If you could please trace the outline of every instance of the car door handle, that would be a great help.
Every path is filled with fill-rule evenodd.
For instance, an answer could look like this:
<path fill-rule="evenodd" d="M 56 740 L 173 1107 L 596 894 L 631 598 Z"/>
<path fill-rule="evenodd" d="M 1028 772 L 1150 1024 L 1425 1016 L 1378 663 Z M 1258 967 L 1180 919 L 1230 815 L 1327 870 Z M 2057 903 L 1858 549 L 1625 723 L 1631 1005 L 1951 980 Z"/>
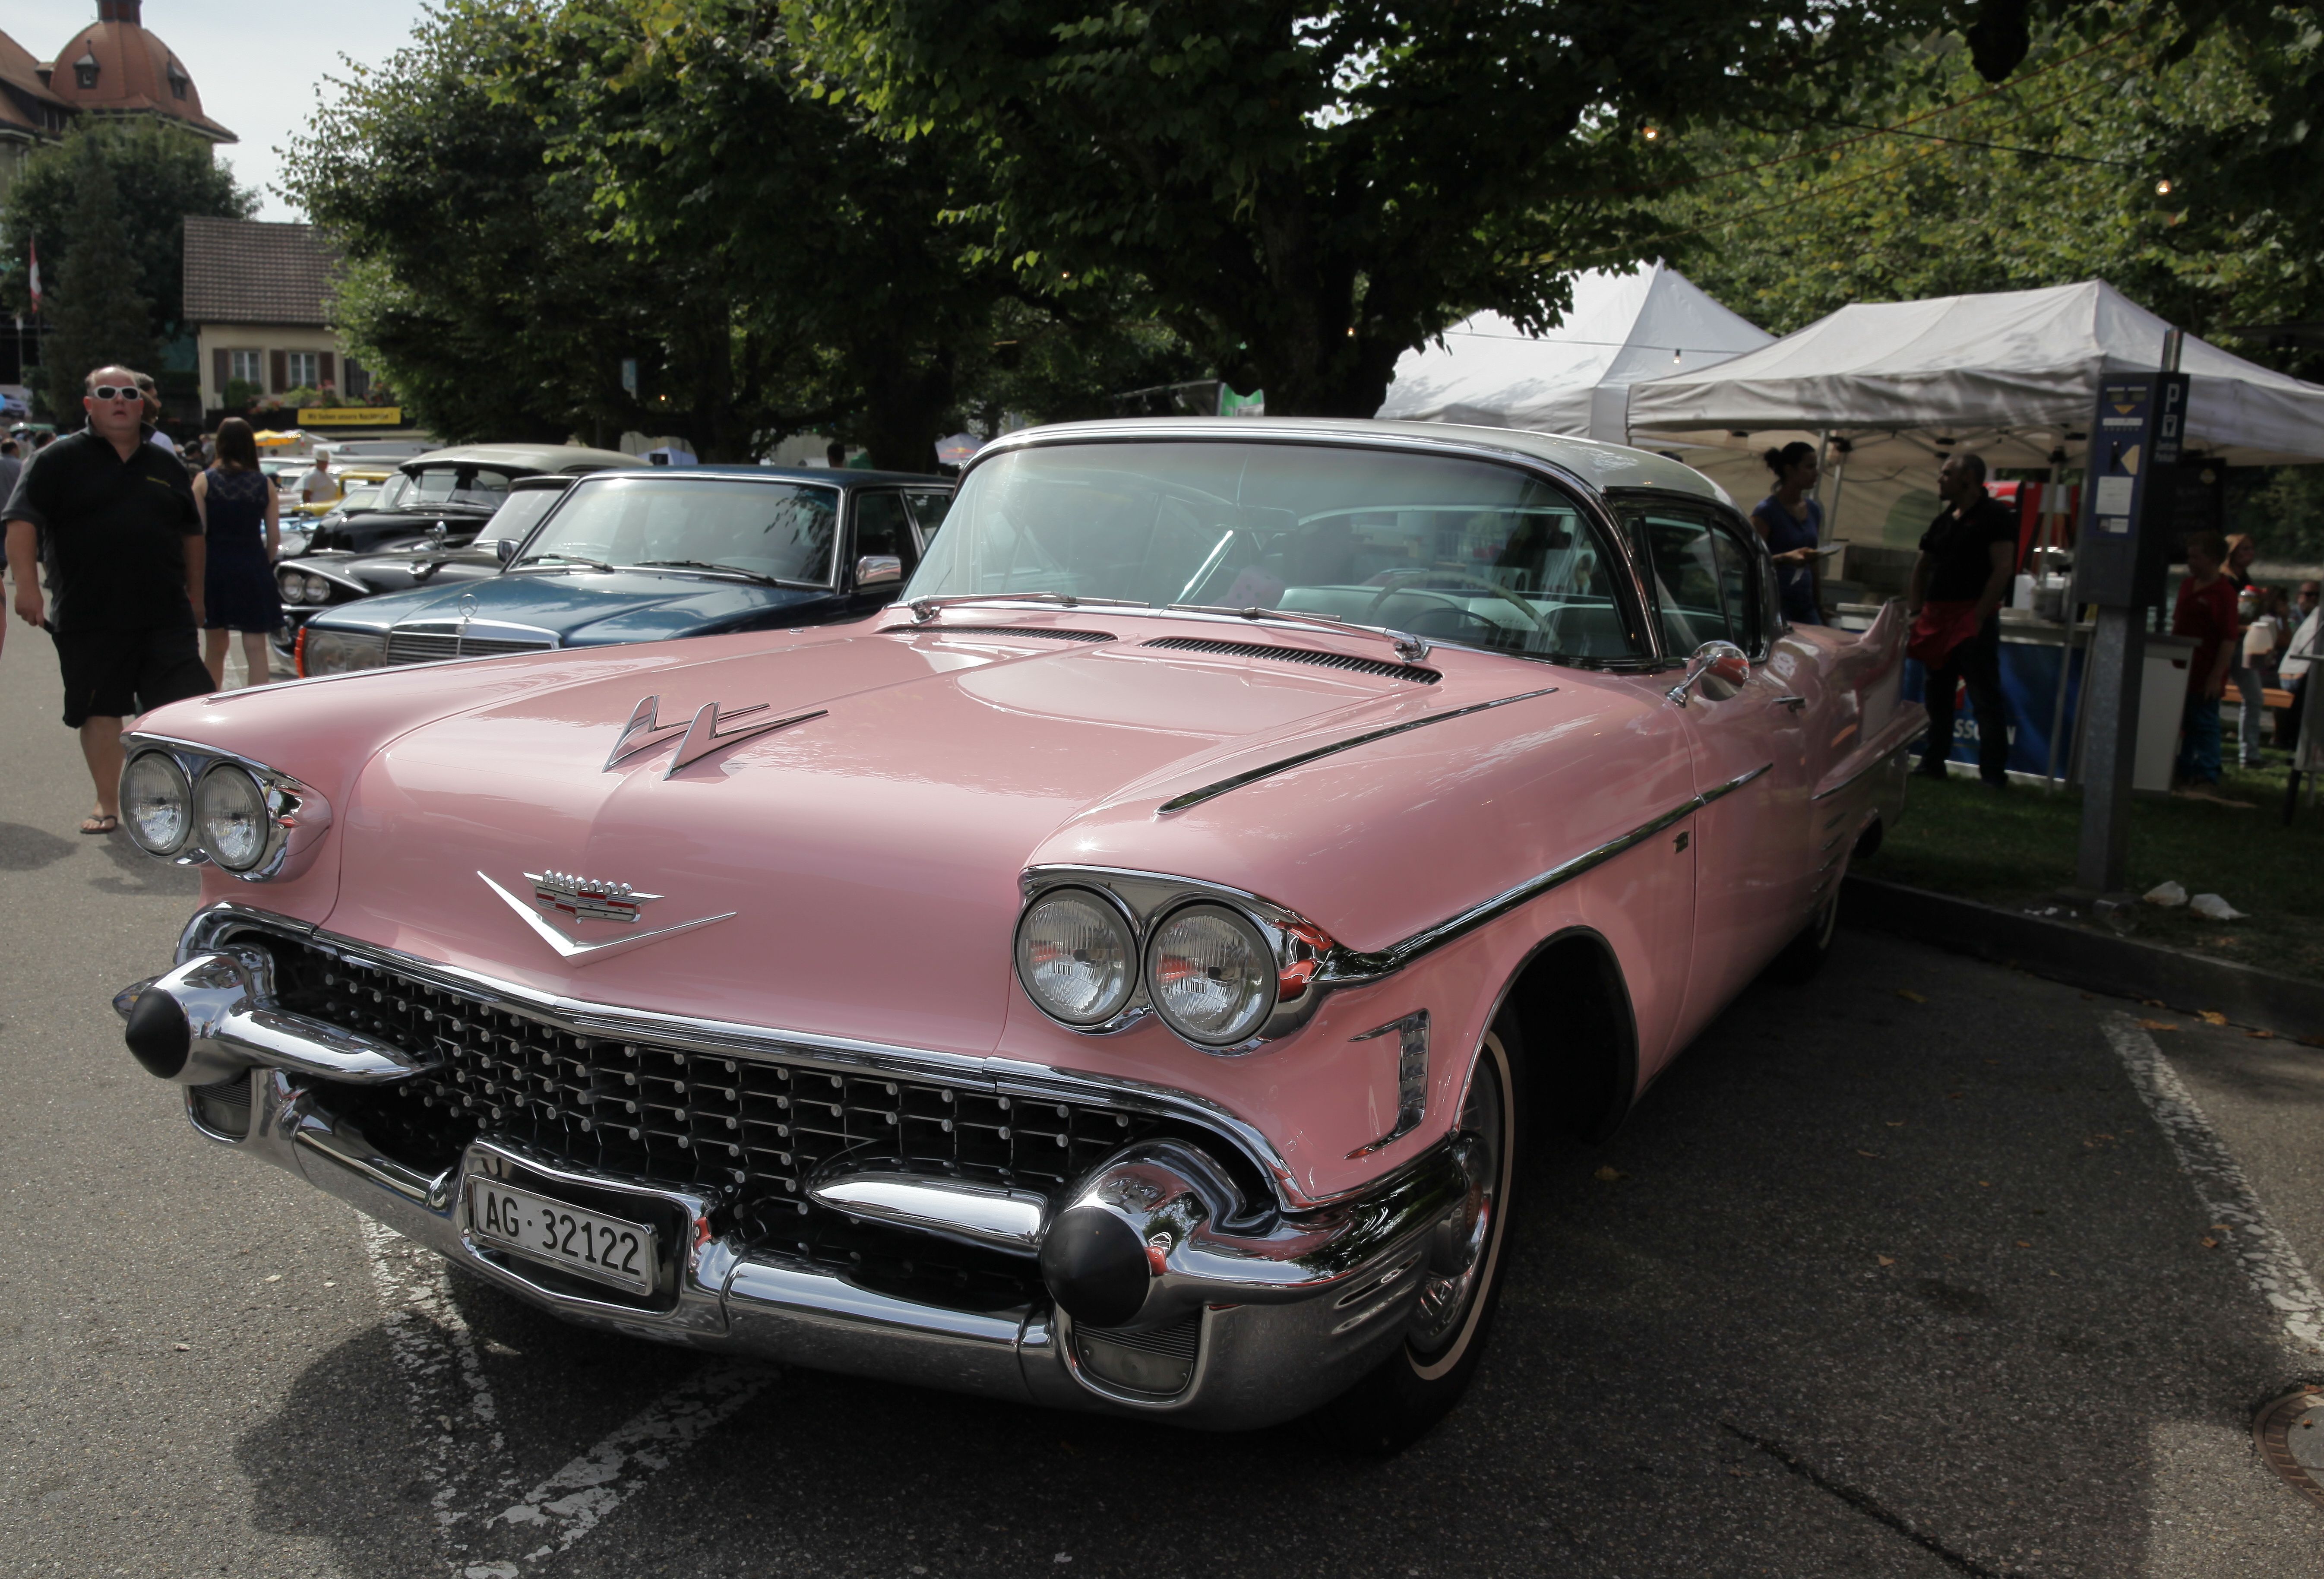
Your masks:
<path fill-rule="evenodd" d="M 1774 702 L 1775 706 L 1788 707 L 1796 715 L 1804 709 L 1807 704 L 1807 698 L 1794 694 L 1776 697 Z"/>

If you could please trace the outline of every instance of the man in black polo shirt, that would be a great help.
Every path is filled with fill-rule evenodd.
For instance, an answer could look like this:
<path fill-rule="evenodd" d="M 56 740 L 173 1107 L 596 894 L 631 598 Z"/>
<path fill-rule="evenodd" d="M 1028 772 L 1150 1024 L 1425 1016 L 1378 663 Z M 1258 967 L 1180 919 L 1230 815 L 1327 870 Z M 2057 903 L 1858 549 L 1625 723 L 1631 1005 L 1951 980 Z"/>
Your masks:
<path fill-rule="evenodd" d="M 1931 727 L 1918 772 L 1942 779 L 1952 744 L 1956 689 L 1965 683 L 1977 720 L 1980 777 L 1989 788 L 2007 788 L 2008 714 L 1999 679 L 1999 609 L 2010 587 L 2016 561 L 2018 526 L 2015 513 L 1986 492 L 1987 466 L 1979 456 L 1965 452 L 1950 457 L 1940 468 L 1939 493 L 1948 504 L 1920 540 L 1907 611 L 1914 622 L 1908 651 L 1927 668 L 1925 699 Z"/>
<path fill-rule="evenodd" d="M 203 525 L 185 467 L 146 440 L 145 406 L 133 370 L 108 365 L 85 380 L 88 427 L 43 448 L 27 463 L 5 508 L 7 564 L 14 583 L 14 610 L 26 623 L 48 627 L 57 647 L 65 690 L 64 723 L 78 730 L 95 786 L 97 808 L 81 825 L 83 834 L 108 834 L 118 828 L 122 718 L 213 688 L 198 647 L 204 568 Z M 56 604 L 46 619 L 37 565 L 46 565 Z"/>

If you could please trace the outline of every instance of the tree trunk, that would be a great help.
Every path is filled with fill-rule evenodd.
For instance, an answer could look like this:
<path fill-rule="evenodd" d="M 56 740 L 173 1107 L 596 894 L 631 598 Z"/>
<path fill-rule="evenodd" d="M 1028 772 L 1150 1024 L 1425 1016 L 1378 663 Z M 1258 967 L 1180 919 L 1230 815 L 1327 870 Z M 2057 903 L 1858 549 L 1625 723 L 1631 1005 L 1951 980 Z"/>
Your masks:
<path fill-rule="evenodd" d="M 872 364 L 865 376 L 866 403 L 862 431 L 872 466 L 881 469 L 928 474 L 936 469 L 935 444 L 941 435 L 942 418 L 955 398 L 953 360 L 949 351 L 940 351 L 924 363 L 904 347 L 895 347 Z"/>

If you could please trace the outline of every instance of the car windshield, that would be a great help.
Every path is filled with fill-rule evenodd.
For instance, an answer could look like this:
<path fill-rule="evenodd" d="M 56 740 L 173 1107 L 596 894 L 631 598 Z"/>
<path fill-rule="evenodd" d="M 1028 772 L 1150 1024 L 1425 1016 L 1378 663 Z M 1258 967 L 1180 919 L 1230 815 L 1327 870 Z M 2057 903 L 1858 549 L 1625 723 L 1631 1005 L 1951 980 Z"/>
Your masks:
<path fill-rule="evenodd" d="M 494 514 L 488 527 L 480 534 L 472 546 L 480 550 L 491 550 L 498 541 L 504 540 L 520 543 L 563 497 L 565 489 L 547 485 L 512 490 L 506 503 Z"/>
<path fill-rule="evenodd" d="M 784 482 L 680 475 L 582 481 L 532 541 L 519 564 L 567 560 L 628 567 L 655 566 L 723 568 L 775 580 L 819 586 L 830 584 L 840 495 L 835 488 Z"/>
<path fill-rule="evenodd" d="M 507 495 L 512 476 L 505 471 L 472 465 L 440 464 L 399 473 L 387 483 L 376 507 L 384 510 L 422 510 L 445 505 L 495 510 Z"/>
<path fill-rule="evenodd" d="M 1616 554 L 1565 493 L 1514 467 L 1449 457 L 1310 444 L 1170 440 L 1039 446 L 997 457 L 970 471 L 905 596 L 1050 593 L 1149 604 L 1272 609 L 1316 614 L 1471 645 L 1581 661 L 1637 657 L 1642 651 L 1637 622 L 1616 595 Z"/>

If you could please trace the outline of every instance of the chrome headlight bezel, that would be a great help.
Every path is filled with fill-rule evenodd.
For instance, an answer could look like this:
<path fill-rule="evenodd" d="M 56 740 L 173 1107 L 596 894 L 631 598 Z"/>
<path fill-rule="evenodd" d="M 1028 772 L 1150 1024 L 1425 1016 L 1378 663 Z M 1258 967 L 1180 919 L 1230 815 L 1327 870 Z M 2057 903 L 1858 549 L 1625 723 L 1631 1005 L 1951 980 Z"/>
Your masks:
<path fill-rule="evenodd" d="M 1051 1019 L 1081 1030 L 1099 1030 L 1123 1024 L 1139 992 L 1141 942 L 1133 919 L 1118 899 L 1099 890 L 1077 884 L 1056 884 L 1045 890 L 1021 909 L 1011 947 L 1019 981 L 1037 1006 Z M 1035 964 L 1028 951 L 1028 933 L 1038 911 L 1044 906 L 1062 900 L 1084 903 L 1119 931 L 1124 979 L 1117 996 L 1102 1012 L 1078 1017 L 1065 1015 L 1047 1002 L 1034 983 Z"/>
<path fill-rule="evenodd" d="M 189 742 L 143 732 L 124 734 L 124 781 L 130 766 L 156 753 L 163 755 L 188 786 L 186 836 L 171 854 L 148 852 L 180 865 L 215 864 L 220 872 L 247 882 L 286 880 L 299 876 L 310 866 L 331 825 L 331 808 L 324 797 L 298 778 L 238 754 Z M 195 808 L 196 790 L 209 772 L 224 764 L 246 771 L 259 790 L 267 821 L 266 839 L 255 861 L 237 871 L 212 859 Z"/>
<path fill-rule="evenodd" d="M 1114 906 L 1129 924 L 1135 946 L 1133 987 L 1122 1009 L 1104 1021 L 1079 1025 L 1050 1012 L 1022 975 L 1021 952 L 1011 946 L 1020 991 L 1050 1021 L 1082 1035 L 1110 1035 L 1129 1030 L 1151 1015 L 1187 1046 L 1207 1054 L 1234 1056 L 1251 1053 L 1305 1027 L 1333 984 L 1333 963 L 1350 957 L 1322 928 L 1290 909 L 1246 891 L 1206 882 L 1152 873 L 1060 865 L 1030 868 L 1020 876 L 1021 904 L 1014 937 L 1021 938 L 1025 921 L 1036 905 L 1060 888 L 1091 891 Z M 1188 1034 L 1158 1012 L 1148 980 L 1148 958 L 1157 930 L 1179 912 L 1193 905 L 1213 906 L 1227 911 L 1258 936 L 1275 965 L 1275 999 L 1254 1030 L 1231 1043 L 1213 1044 Z"/>

